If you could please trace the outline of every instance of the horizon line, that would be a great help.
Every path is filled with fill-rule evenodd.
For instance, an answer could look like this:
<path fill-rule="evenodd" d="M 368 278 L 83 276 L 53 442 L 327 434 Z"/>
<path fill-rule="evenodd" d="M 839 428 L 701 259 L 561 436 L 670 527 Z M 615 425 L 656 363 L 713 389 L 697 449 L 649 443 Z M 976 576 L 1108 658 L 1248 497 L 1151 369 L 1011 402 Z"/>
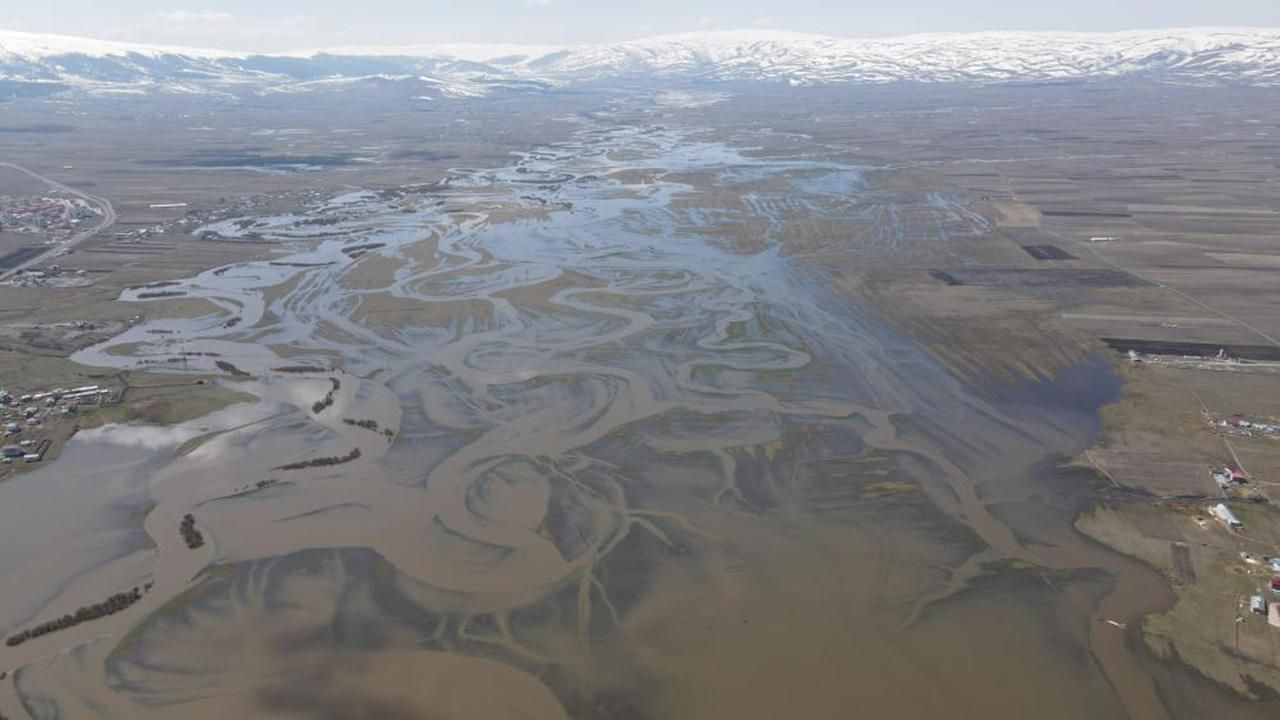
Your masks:
<path fill-rule="evenodd" d="M 268 51 L 262 50 L 231 50 L 213 47 L 112 39 L 98 37 L 0 28 L 0 56 L 9 51 L 4 40 L 20 37 L 30 40 L 48 39 L 100 45 L 99 52 L 115 49 L 121 52 L 144 50 L 177 55 L 243 57 L 309 57 L 317 55 L 354 56 L 413 56 L 428 50 L 500 48 L 516 51 L 551 53 L 570 49 L 612 46 L 688 39 L 738 36 L 744 38 L 756 36 L 762 41 L 791 39 L 796 41 L 879 42 L 935 37 L 940 38 L 976 37 L 997 35 L 1091 37 L 1101 37 L 1159 33 L 1216 34 L 1247 33 L 1280 34 L 1280 26 L 1220 25 L 1177 25 L 1109 30 L 1022 30 L 1000 29 L 951 31 L 926 31 L 900 34 L 855 36 L 808 32 L 771 27 L 750 27 L 714 30 L 697 30 L 655 34 L 620 40 L 558 43 L 503 41 L 451 41 L 383 44 L 356 42 L 350 44 Z M 72 50 L 67 54 L 80 54 L 79 50 Z"/>

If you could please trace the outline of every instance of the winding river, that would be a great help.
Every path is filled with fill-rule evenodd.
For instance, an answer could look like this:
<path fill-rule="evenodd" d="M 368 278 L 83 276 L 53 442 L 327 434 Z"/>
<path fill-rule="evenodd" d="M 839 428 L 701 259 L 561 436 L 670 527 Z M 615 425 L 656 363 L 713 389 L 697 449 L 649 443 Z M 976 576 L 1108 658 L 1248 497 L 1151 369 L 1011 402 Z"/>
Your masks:
<path fill-rule="evenodd" d="M 321 716 L 320 707 L 348 707 L 349 717 L 847 717 L 850 706 L 880 717 L 931 717 L 948 708 L 968 717 L 1021 717 L 1039 702 L 1057 702 L 1065 717 L 1164 717 L 1149 676 L 1108 619 L 1133 620 L 1166 600 L 1155 573 L 1083 541 L 1071 530 L 1070 498 L 1089 484 L 1052 467 L 1093 440 L 1097 409 L 1115 395 L 1116 381 L 1102 362 L 1091 361 L 1000 392 L 949 372 L 924 349 L 836 287 L 820 258 L 961 257 L 963 243 L 992 229 L 960 199 L 936 189 L 883 190 L 867 168 L 826 160 L 772 157 L 681 128 L 622 122 L 603 112 L 583 119 L 573 139 L 526 153 L 502 169 L 458 169 L 438 185 L 348 192 L 295 214 L 227 219 L 200 230 L 212 240 L 250 236 L 283 241 L 290 251 L 269 260 L 213 268 L 164 289 L 127 290 L 122 302 L 160 302 L 176 294 L 207 300 L 216 310 L 196 319 L 152 318 L 72 358 L 95 367 L 225 375 L 227 384 L 258 399 L 172 428 L 113 426 L 80 434 L 57 464 L 0 487 L 0 517 L 32 546 L 4 551 L 0 577 L 12 588 L 0 619 L 10 633 L 112 592 L 142 585 L 144 598 L 124 612 L 0 650 L 0 664 L 15 671 L 0 710 L 46 717 Z M 853 230 L 816 250 L 796 239 L 820 220 Z M 178 530 L 190 512 L 207 543 L 190 550 Z M 57 520 L 36 520 L 40 505 L 59 506 Z"/>

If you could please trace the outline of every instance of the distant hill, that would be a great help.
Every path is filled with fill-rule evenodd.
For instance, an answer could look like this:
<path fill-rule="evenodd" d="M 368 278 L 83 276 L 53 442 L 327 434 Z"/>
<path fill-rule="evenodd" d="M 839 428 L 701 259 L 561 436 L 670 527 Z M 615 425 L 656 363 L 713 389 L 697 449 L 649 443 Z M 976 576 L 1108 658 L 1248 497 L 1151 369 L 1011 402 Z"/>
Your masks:
<path fill-rule="evenodd" d="M 607 44 L 574 46 L 448 45 L 388 48 L 358 47 L 292 53 L 260 54 L 111 42 L 73 37 L 0 31 L 0 95 L 38 92 L 252 94 L 334 91 L 364 83 L 399 83 L 430 98 L 467 97 L 502 91 L 540 91 L 587 82 L 644 78 L 686 82 L 778 82 L 800 85 L 843 83 L 995 83 L 1065 81 L 1126 77 L 1173 83 L 1280 85 L 1280 30 L 1237 28 L 1201 28 L 1098 33 L 1011 32 L 919 35 L 879 39 L 852 39 L 763 30 L 698 33 Z"/>

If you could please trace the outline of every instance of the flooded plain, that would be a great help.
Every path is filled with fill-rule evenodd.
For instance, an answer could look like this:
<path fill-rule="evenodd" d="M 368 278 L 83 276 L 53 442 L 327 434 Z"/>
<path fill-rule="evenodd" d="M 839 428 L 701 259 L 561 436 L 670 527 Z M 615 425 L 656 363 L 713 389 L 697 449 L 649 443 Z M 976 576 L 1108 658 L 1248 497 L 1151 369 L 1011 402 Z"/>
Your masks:
<path fill-rule="evenodd" d="M 0 623 L 9 635 L 135 587 L 141 598 L 120 612 L 0 648 L 0 667 L 12 675 L 0 711 L 42 717 L 565 718 L 1166 717 L 1145 657 L 1133 621 L 1170 601 L 1156 572 L 1083 539 L 1070 526 L 1093 480 L 1060 465 L 1097 436 L 1097 409 L 1117 395 L 1119 382 L 1099 358 L 1048 370 L 1035 380 L 961 378 L 830 281 L 820 258 L 956 258 L 992 228 L 962 200 L 935 189 L 885 189 L 875 168 L 761 152 L 684 129 L 586 115 L 572 140 L 533 150 L 502 169 L 458 169 L 442 184 L 347 192 L 297 214 L 229 219 L 199 230 L 212 242 L 246 236 L 281 241 L 290 250 L 271 260 L 212 268 L 176 284 L 126 291 L 125 303 L 201 297 L 218 310 L 197 319 L 156 316 L 72 358 L 91 367 L 222 374 L 227 384 L 258 399 L 171 428 L 117 425 L 80 433 L 56 464 L 0 486 L 0 512 L 9 541 L 0 552 Z M 189 513 L 204 542 L 192 548 L 180 528 Z"/>

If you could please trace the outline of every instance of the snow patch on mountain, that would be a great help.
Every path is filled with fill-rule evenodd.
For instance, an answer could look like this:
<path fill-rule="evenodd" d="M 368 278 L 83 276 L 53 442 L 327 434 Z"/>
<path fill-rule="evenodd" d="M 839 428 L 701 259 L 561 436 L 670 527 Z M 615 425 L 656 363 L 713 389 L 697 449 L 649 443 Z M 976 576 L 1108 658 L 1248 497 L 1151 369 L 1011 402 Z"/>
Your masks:
<path fill-rule="evenodd" d="M 66 55 L 81 55 L 94 58 L 135 54 L 154 58 L 169 55 L 205 58 L 241 56 L 245 54 L 226 51 L 185 47 L 131 43 L 55 34 L 45 34 L 0 30 L 0 62 L 18 59 L 33 61 L 45 58 Z"/>
<path fill-rule="evenodd" d="M 425 93 L 448 97 L 471 97 L 499 91 L 539 91 L 575 83 L 640 78 L 681 82 L 762 81 L 806 85 L 837 83 L 944 82 L 988 83 L 1069 80 L 1132 76 L 1172 82 L 1280 85 L 1280 30 L 1241 28 L 1195 28 L 1104 33 L 1001 32 L 928 34 L 889 38 L 852 39 L 770 30 L 693 33 L 606 44 L 571 46 L 449 44 L 400 47 L 350 47 L 290 53 L 259 54 L 126 43 L 62 36 L 0 31 L 0 81 L 70 87 L 95 92 L 255 93 L 328 91 L 363 83 L 418 83 Z"/>

